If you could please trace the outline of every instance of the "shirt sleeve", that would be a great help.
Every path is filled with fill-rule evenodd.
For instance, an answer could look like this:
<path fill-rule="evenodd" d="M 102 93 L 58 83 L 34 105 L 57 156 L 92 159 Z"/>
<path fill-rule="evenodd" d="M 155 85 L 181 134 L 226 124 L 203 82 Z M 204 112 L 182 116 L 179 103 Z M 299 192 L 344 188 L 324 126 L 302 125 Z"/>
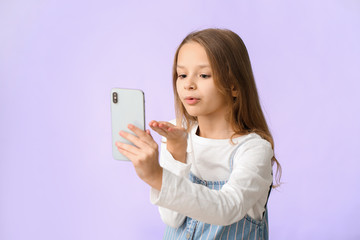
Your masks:
<path fill-rule="evenodd" d="M 243 144 L 238 150 L 234 157 L 234 166 L 228 182 L 223 186 L 221 190 L 213 190 L 199 184 L 192 183 L 187 177 L 175 174 L 164 168 L 162 186 L 161 190 L 156 194 L 152 195 L 151 202 L 161 207 L 173 210 L 178 213 L 210 224 L 221 225 L 229 225 L 242 219 L 246 214 L 264 195 L 267 196 L 269 188 L 272 182 L 271 165 L 271 159 L 273 156 L 273 151 L 270 143 L 263 139 L 251 139 Z"/>
<path fill-rule="evenodd" d="M 181 177 L 185 177 L 189 175 L 191 164 L 189 163 L 183 163 L 174 159 L 170 152 L 166 148 L 166 138 L 162 138 L 161 148 L 160 153 L 160 166 L 166 171 L 170 172 L 176 176 Z M 184 215 L 179 213 L 176 211 L 169 209 L 165 207 L 159 206 L 159 211 L 162 221 L 166 224 L 172 227 L 176 228 L 182 225 L 185 219 Z M 154 199 L 158 198 L 160 192 L 153 188 L 151 188 L 150 199 Z M 163 185 L 164 183 L 164 176 L 163 178 Z"/>

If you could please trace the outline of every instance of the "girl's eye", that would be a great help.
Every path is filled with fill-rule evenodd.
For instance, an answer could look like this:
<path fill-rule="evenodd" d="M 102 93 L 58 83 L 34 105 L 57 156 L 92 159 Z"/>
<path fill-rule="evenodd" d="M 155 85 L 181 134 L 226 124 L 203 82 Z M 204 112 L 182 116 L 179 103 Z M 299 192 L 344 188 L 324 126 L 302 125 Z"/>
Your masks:
<path fill-rule="evenodd" d="M 204 74 L 200 74 L 200 77 L 206 79 L 212 77 L 210 75 Z"/>
<path fill-rule="evenodd" d="M 187 77 L 186 76 L 185 74 L 181 74 L 177 76 L 179 77 L 178 78 L 182 79 Z"/>

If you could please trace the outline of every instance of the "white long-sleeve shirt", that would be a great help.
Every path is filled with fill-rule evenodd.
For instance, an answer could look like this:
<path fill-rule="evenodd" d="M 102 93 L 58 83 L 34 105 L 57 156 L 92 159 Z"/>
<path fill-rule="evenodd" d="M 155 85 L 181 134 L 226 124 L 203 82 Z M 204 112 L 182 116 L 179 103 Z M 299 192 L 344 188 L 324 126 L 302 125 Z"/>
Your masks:
<path fill-rule="evenodd" d="M 235 145 L 231 144 L 229 139 L 208 139 L 196 135 L 197 125 L 191 129 L 188 138 L 186 164 L 176 161 L 166 148 L 166 138 L 161 145 L 160 158 L 160 164 L 163 168 L 163 177 L 161 190 L 151 189 L 150 198 L 151 202 L 159 206 L 159 212 L 164 223 L 172 227 L 179 227 L 187 216 L 209 224 L 224 225 L 229 225 L 240 220 L 247 214 L 255 220 L 261 220 L 269 189 L 272 182 L 272 174 L 271 159 L 274 154 L 270 143 L 254 133 L 232 139 Z M 220 181 L 229 180 L 220 190 L 213 190 L 199 184 L 192 183 L 189 179 L 189 171 L 199 178 L 209 181 Z M 230 173 L 230 155 L 238 144 L 242 144 L 233 157 L 233 169 Z"/>

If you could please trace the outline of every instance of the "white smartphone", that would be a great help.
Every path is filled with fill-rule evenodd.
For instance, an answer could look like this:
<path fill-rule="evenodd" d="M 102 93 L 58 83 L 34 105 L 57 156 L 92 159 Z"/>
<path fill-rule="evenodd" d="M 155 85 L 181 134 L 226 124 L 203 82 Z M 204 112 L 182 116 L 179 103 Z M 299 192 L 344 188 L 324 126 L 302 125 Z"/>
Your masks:
<path fill-rule="evenodd" d="M 114 159 L 119 160 L 123 160 L 128 161 L 130 160 L 119 152 L 115 142 L 121 142 L 133 145 L 128 141 L 119 135 L 120 130 L 134 134 L 127 128 L 128 124 L 132 124 L 141 129 L 145 131 L 145 100 L 143 91 L 136 89 L 131 89 L 113 88 L 111 91 L 111 105 L 112 127 L 112 154 Z"/>

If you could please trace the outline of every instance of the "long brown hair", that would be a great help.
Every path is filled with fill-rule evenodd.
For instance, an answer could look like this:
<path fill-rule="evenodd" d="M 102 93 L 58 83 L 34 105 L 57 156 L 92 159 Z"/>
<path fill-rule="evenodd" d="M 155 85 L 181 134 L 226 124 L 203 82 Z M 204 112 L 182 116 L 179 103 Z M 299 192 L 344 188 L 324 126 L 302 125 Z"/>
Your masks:
<path fill-rule="evenodd" d="M 196 122 L 196 117 L 189 115 L 185 109 L 178 95 L 176 87 L 176 82 L 178 77 L 177 70 L 177 61 L 180 48 L 185 44 L 189 42 L 195 42 L 201 45 L 206 51 L 212 69 L 214 82 L 219 91 L 223 96 L 229 108 L 226 119 L 231 125 L 235 133 L 232 138 L 237 135 L 243 135 L 254 132 L 258 134 L 263 138 L 270 142 L 274 151 L 274 141 L 267 124 L 261 107 L 257 90 L 248 53 L 245 45 L 240 37 L 235 33 L 226 29 L 210 29 L 192 32 L 182 41 L 177 50 L 175 55 L 173 69 L 173 85 L 177 123 L 180 124 L 185 121 L 186 126 L 188 126 L 188 131 Z M 280 185 L 281 171 L 281 167 L 274 154 L 272 161 L 272 166 L 275 162 L 277 166 L 276 177 L 276 186 Z"/>

